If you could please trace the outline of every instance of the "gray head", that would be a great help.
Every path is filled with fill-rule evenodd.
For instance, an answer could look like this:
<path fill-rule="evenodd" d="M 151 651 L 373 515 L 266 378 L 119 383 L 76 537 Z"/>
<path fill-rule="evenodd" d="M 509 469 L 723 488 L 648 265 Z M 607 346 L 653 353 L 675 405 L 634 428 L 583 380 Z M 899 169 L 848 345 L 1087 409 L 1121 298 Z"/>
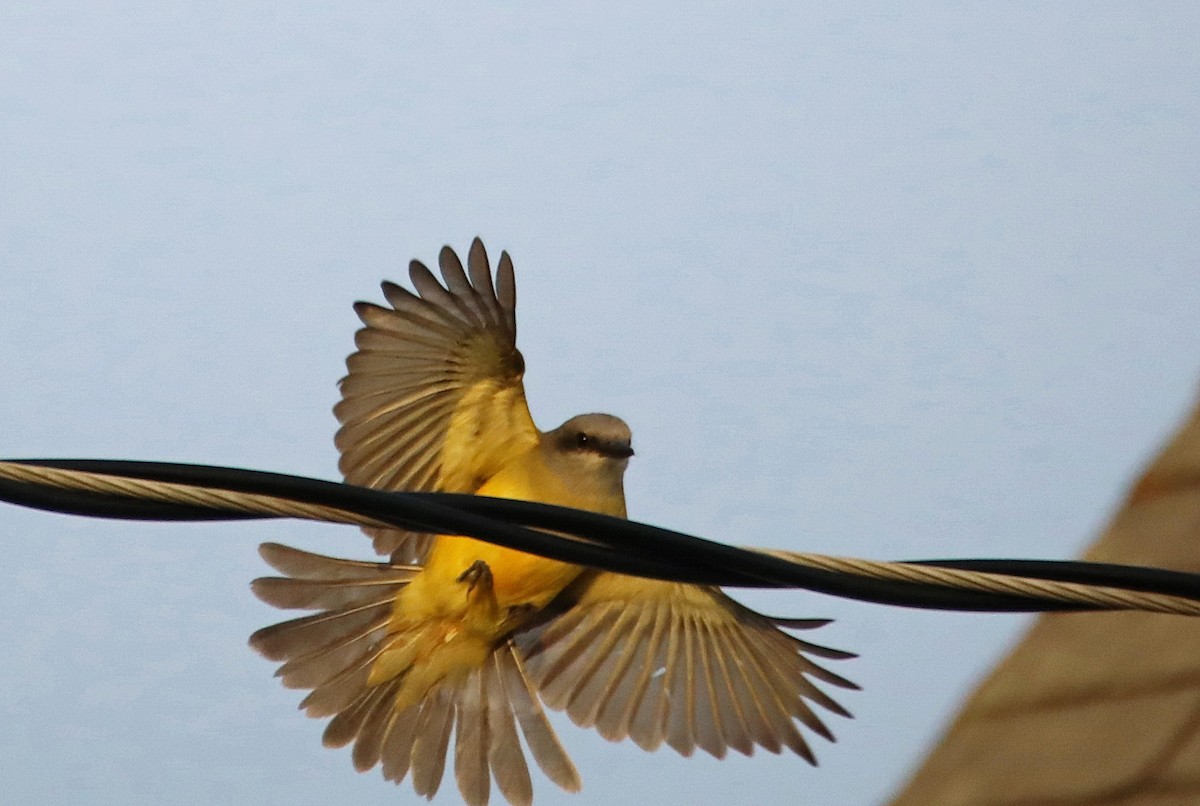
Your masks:
<path fill-rule="evenodd" d="M 554 430 L 543 434 L 541 444 L 547 461 L 579 498 L 583 507 L 618 515 L 624 515 L 623 476 L 632 453 L 630 429 L 622 420 L 612 415 L 593 413 L 573 417 Z"/>
<path fill-rule="evenodd" d="M 544 441 L 551 444 L 554 450 L 561 454 L 589 455 L 614 460 L 626 460 L 634 454 L 631 445 L 631 431 L 624 421 L 612 415 L 597 413 L 590 413 L 573 417 L 557 428 L 547 433 Z"/>

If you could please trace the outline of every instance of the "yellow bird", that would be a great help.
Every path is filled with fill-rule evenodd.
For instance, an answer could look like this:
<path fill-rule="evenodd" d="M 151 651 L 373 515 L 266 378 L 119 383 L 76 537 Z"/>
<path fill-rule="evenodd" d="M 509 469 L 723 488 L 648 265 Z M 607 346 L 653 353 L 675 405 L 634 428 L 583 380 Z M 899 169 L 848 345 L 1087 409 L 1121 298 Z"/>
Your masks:
<path fill-rule="evenodd" d="M 532 784 L 517 729 L 540 769 L 564 790 L 578 791 L 582 781 L 542 711 L 542 703 L 613 741 L 629 738 L 648 751 L 667 744 L 686 757 L 698 747 L 721 759 L 730 748 L 749 756 L 756 745 L 776 754 L 786 748 L 816 763 L 799 726 L 834 740 L 809 704 L 849 717 L 812 679 L 845 689 L 857 687 L 809 658 L 843 659 L 851 654 L 808 643 L 779 629 L 820 627 L 822 620 L 780 620 L 754 613 L 715 588 L 642 579 L 584 568 L 462 537 L 368 529 L 386 563 L 333 559 L 270 543 L 260 549 L 267 562 L 286 576 L 255 580 L 252 590 L 270 605 L 319 611 L 257 631 L 249 643 L 269 659 L 284 662 L 277 672 L 287 687 L 312 689 L 300 705 L 313 717 L 332 717 L 322 737 L 327 747 L 353 744 L 352 759 L 359 771 L 381 764 L 384 777 L 398 783 L 410 774 L 416 793 L 432 798 L 440 784 L 453 731 L 455 776 L 462 796 L 470 806 L 487 804 L 491 778 L 513 806 L 532 803 Z M 391 283 L 382 284 L 388 307 L 359 302 L 355 308 L 362 321 L 337 407 L 340 468 L 349 483 L 389 490 L 458 492 L 550 503 L 626 517 L 623 478 L 632 451 L 630 430 L 622 420 L 607 414 L 581 414 L 547 433 L 536 429 L 523 392 L 524 361 L 516 348 L 515 289 L 512 260 L 502 252 L 494 281 L 484 246 L 475 238 L 466 269 L 448 246 L 439 255 L 443 284 L 419 261 L 409 265 L 414 293 Z"/>

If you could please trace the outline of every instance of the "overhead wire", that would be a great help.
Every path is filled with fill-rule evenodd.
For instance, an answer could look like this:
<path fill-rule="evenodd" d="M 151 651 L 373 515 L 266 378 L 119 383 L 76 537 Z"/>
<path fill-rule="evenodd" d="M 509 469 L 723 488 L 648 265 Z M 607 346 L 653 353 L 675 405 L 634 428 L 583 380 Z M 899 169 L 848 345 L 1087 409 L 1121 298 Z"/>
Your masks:
<path fill-rule="evenodd" d="M 1200 576 L 1165 570 L 1069 561 L 978 559 L 887 562 L 790 551 L 736 547 L 647 524 L 551 505 L 459 494 L 390 492 L 292 475 L 206 465 L 91 459 L 23 459 L 0 462 L 0 500 L 40 509 L 105 518 L 174 521 L 204 521 L 286 517 L 364 526 L 388 526 L 447 534 L 461 534 L 561 560 L 638 576 L 731 587 L 798 588 L 869 602 L 932 609 L 1005 612 L 1132 609 L 1200 616 Z"/>

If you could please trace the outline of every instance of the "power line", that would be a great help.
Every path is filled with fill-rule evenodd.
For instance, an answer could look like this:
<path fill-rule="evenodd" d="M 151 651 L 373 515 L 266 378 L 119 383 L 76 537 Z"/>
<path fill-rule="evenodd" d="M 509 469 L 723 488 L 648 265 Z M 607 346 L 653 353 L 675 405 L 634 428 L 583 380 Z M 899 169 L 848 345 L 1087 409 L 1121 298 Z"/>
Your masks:
<path fill-rule="evenodd" d="M 442 534 L 460 534 L 560 560 L 638 576 L 731 587 L 799 588 L 851 599 L 926 609 L 1005 612 L 1129 609 L 1200 616 L 1200 575 L 1150 568 L 1069 561 L 981 559 L 884 562 L 778 550 L 737 547 L 646 524 L 559 506 L 461 494 L 389 492 L 299 476 L 216 466 L 115 460 L 24 459 L 0 462 L 0 500 L 45 510 L 103 518 L 168 521 L 212 521 L 287 517 L 368 526 L 390 526 Z"/>

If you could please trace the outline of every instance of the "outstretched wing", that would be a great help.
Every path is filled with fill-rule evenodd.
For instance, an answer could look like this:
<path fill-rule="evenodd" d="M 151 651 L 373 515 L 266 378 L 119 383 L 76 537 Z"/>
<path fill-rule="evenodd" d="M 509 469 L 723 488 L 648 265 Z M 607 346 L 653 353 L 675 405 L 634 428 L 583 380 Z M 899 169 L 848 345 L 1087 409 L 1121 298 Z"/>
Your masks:
<path fill-rule="evenodd" d="M 442 681 L 422 701 L 398 711 L 395 705 L 402 679 L 397 677 L 374 686 L 369 683 L 369 668 L 387 643 L 394 602 L 400 590 L 421 569 L 389 563 L 357 562 L 326 557 L 275 544 L 265 544 L 259 549 L 265 560 L 287 576 L 255 579 L 253 589 L 260 599 L 278 607 L 320 611 L 259 630 L 249 639 L 252 646 L 269 659 L 284 662 L 276 672 L 288 688 L 312 689 L 301 705 L 311 717 L 331 717 L 322 739 L 327 747 L 353 746 L 352 761 L 360 772 L 381 764 L 384 777 L 397 783 L 410 776 L 416 793 L 431 799 L 441 784 L 453 733 L 453 768 L 460 791 L 469 806 L 483 806 L 488 802 L 491 779 L 511 805 L 526 806 L 532 802 L 532 782 L 517 731 L 523 736 L 530 755 L 551 780 L 569 792 L 580 789 L 580 777 L 546 717 L 512 641 L 499 644 L 485 664 L 472 668 L 463 676 Z"/>
<path fill-rule="evenodd" d="M 474 492 L 511 457 L 532 447 L 539 439 L 523 391 L 524 361 L 516 347 L 515 288 L 511 258 L 502 252 L 493 285 L 487 254 L 478 237 L 471 244 L 466 272 L 452 248 L 444 246 L 438 258 L 444 285 L 420 261 L 410 263 L 410 278 L 416 293 L 386 281 L 381 288 L 390 308 L 360 301 L 354 308 L 366 326 L 356 333 L 356 350 L 347 360 L 349 373 L 341 382 L 342 401 L 333 409 L 342 425 L 334 440 L 341 453 L 339 468 L 349 483 L 388 490 Z M 427 553 L 431 536 L 394 529 L 370 529 L 377 550 L 398 562 L 420 562 Z"/>
<path fill-rule="evenodd" d="M 781 631 L 780 625 L 802 630 L 828 623 L 822 620 L 785 621 L 756 614 L 714 588 L 656 581 L 608 573 L 592 573 L 580 579 L 552 605 L 560 613 L 515 637 L 526 667 L 545 705 L 565 712 L 581 727 L 594 727 L 611 742 L 631 738 L 645 750 L 655 750 L 664 742 L 686 757 L 698 747 L 721 759 L 729 747 L 749 756 L 756 744 L 776 754 L 785 746 L 814 764 L 815 759 L 796 722 L 833 742 L 833 736 L 810 706 L 811 702 L 843 717 L 851 715 L 814 684 L 813 679 L 851 690 L 858 686 L 813 662 L 809 656 L 843 660 L 853 655 L 806 642 Z"/>

